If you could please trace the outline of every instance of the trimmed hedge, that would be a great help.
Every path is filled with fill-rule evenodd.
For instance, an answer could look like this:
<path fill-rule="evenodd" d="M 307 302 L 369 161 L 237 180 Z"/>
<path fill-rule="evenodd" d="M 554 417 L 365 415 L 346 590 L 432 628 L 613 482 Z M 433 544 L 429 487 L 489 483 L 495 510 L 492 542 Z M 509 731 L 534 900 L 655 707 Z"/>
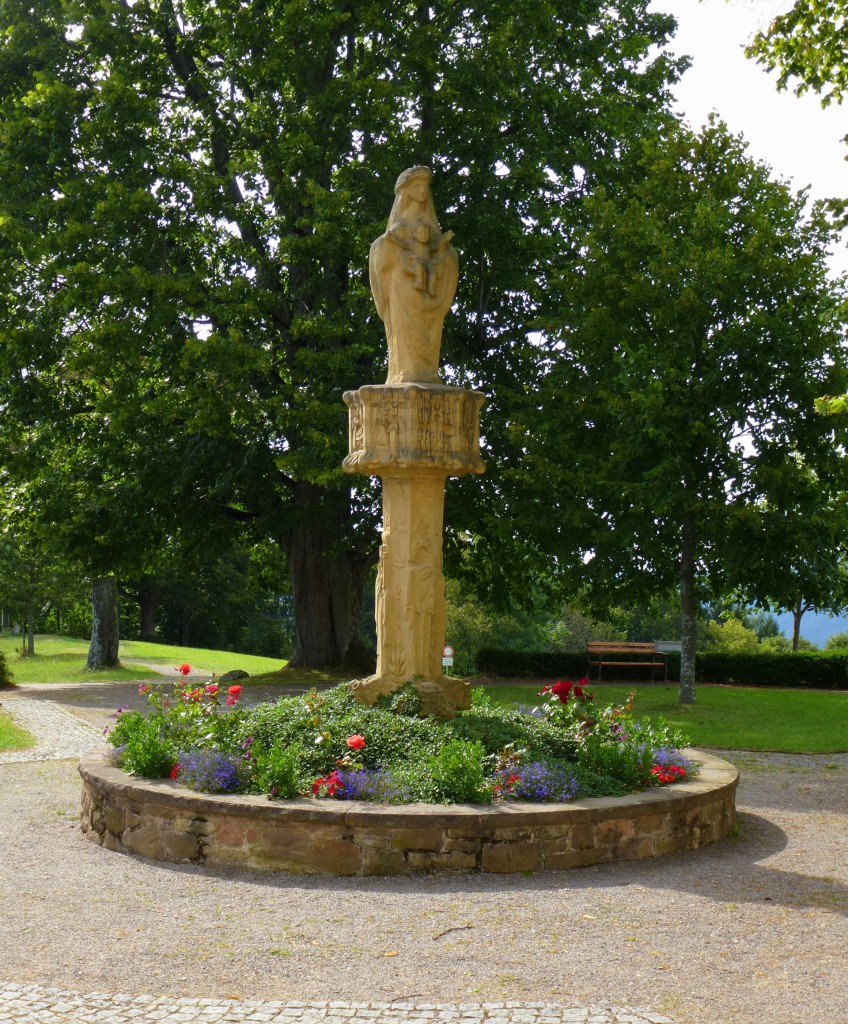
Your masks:
<path fill-rule="evenodd" d="M 476 661 L 479 672 L 504 677 L 518 677 L 541 678 L 564 676 L 565 677 L 581 677 L 586 675 L 587 657 L 584 652 L 550 652 L 503 650 L 483 648 L 477 652 Z"/>
<path fill-rule="evenodd" d="M 709 683 L 723 683 L 750 686 L 848 690 L 848 652 L 799 652 L 787 654 L 768 653 L 734 654 L 717 651 L 698 653 L 696 663 L 696 676 L 699 681 Z"/>
<path fill-rule="evenodd" d="M 779 653 L 733 653 L 709 651 L 698 653 L 696 660 L 696 677 L 699 682 L 750 686 L 848 690 L 848 651 Z M 587 660 L 584 653 L 518 651 L 483 648 L 476 654 L 479 672 L 504 677 L 548 678 L 553 677 L 577 678 L 586 674 Z M 679 681 L 680 654 L 672 651 L 668 657 L 668 681 Z M 628 669 L 622 680 L 634 678 L 638 671 L 644 676 L 649 670 Z M 606 681 L 615 682 L 617 676 L 611 672 Z"/>

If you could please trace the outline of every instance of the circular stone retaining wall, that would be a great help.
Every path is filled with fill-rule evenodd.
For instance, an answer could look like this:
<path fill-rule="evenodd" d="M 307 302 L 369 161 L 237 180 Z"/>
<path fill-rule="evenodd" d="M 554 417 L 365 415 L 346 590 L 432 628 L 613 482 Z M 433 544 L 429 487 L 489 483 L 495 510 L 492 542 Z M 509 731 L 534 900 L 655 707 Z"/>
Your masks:
<path fill-rule="evenodd" d="M 82 831 L 108 849 L 133 852 L 159 860 L 296 872 L 348 875 L 406 874 L 419 871 L 506 872 L 570 868 L 611 861 L 642 858 L 695 848 L 724 838 L 734 822 L 738 772 L 730 763 L 700 751 L 687 752 L 703 764 L 697 779 L 618 798 L 592 798 L 565 804 L 500 803 L 488 806 L 419 804 L 399 806 L 305 798 L 273 802 L 264 797 L 198 794 L 171 781 L 137 779 L 110 765 L 105 753 L 83 756 L 79 768 L 83 781 L 81 812 Z"/>

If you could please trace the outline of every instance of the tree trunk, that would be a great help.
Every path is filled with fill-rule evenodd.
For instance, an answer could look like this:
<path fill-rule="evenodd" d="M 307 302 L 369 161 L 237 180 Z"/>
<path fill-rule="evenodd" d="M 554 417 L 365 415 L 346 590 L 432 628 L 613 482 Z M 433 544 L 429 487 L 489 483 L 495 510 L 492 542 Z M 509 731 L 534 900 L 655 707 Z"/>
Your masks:
<path fill-rule="evenodd" d="M 689 516 L 685 516 L 682 527 L 682 539 L 680 563 L 680 598 L 682 618 L 682 644 L 679 700 L 680 704 L 693 704 L 695 700 L 695 680 L 697 633 L 697 600 L 695 588 L 695 558 L 696 538 L 694 524 Z"/>
<path fill-rule="evenodd" d="M 26 651 L 27 655 L 34 655 L 34 621 L 35 613 L 33 603 L 28 603 L 26 610 Z"/>
<path fill-rule="evenodd" d="M 297 484 L 295 497 L 302 503 L 301 527 L 290 534 L 285 545 L 293 592 L 295 625 L 295 648 L 289 665 L 317 669 L 342 668 L 367 674 L 374 671 L 375 663 L 362 642 L 359 631 L 364 571 L 339 543 L 346 512 L 341 506 L 327 515 L 327 506 L 333 499 L 321 488 L 307 484 Z"/>
<path fill-rule="evenodd" d="M 115 667 L 119 665 L 118 653 L 119 649 L 119 611 L 117 582 L 114 576 L 94 578 L 92 586 L 93 627 L 86 668 L 90 670 Z"/>
<path fill-rule="evenodd" d="M 806 611 L 811 607 L 803 604 L 802 598 L 798 598 L 795 606 L 792 611 L 793 619 L 792 652 L 797 652 L 800 640 L 800 630 L 801 620 Z"/>
<path fill-rule="evenodd" d="M 142 579 L 137 588 L 137 598 L 139 606 L 140 618 L 139 636 L 141 640 L 150 641 L 155 640 L 155 632 L 157 615 L 161 604 L 161 591 L 152 579 Z"/>

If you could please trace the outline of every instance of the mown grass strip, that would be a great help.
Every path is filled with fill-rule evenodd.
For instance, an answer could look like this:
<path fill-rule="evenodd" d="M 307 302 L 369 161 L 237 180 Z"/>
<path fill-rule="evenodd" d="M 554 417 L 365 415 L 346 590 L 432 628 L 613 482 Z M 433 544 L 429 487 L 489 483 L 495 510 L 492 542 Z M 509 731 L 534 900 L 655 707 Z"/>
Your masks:
<path fill-rule="evenodd" d="M 0 646 L 17 683 L 49 683 L 99 681 L 130 681 L 150 678 L 156 675 L 155 670 L 131 663 L 133 658 L 169 669 L 187 662 L 198 673 L 222 673 L 235 669 L 241 669 L 251 674 L 273 672 L 286 664 L 284 659 L 136 641 L 121 641 L 119 655 L 124 661 L 121 668 L 89 672 L 85 666 L 89 645 L 85 640 L 38 634 L 35 638 L 35 655 L 22 657 L 18 652 L 23 642 L 21 635 L 0 637 Z"/>
<path fill-rule="evenodd" d="M 35 743 L 34 737 L 29 733 L 16 725 L 8 714 L 0 710 L 0 751 L 22 750 L 32 747 Z"/>
<path fill-rule="evenodd" d="M 765 750 L 795 753 L 823 753 L 848 751 L 848 693 L 701 685 L 697 687 L 695 705 L 679 705 L 677 685 L 664 686 L 614 685 L 591 686 L 596 699 L 605 703 L 623 703 L 631 689 L 636 691 L 634 711 L 637 717 L 663 718 L 672 725 L 686 732 L 695 746 L 733 749 Z M 485 689 L 496 703 L 512 705 L 537 705 L 539 685 L 486 685 Z"/>

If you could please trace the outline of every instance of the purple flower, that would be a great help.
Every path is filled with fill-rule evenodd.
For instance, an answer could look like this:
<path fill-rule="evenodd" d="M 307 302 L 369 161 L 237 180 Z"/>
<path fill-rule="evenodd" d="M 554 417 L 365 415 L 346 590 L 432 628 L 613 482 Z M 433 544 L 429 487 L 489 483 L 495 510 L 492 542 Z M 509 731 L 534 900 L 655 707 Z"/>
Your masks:
<path fill-rule="evenodd" d="M 680 751 L 673 747 L 665 746 L 654 749 L 652 757 L 653 764 L 662 767 L 674 766 L 683 768 L 686 772 L 687 776 L 697 775 L 698 763 L 687 757 Z"/>
<path fill-rule="evenodd" d="M 563 802 L 574 799 L 578 793 L 578 781 L 564 769 L 541 762 L 534 762 L 527 765 L 505 769 L 494 777 L 496 790 L 503 799 L 539 802 Z"/>
<path fill-rule="evenodd" d="M 235 757 L 217 750 L 210 750 L 198 748 L 193 748 L 178 755 L 178 760 L 180 765 L 179 782 L 187 787 L 204 792 L 217 793 L 234 792 L 241 788 L 243 781 L 239 760 Z"/>
<path fill-rule="evenodd" d="M 396 804 L 410 802 L 412 797 L 409 787 L 394 779 L 389 772 L 379 769 L 364 769 L 353 771 L 340 770 L 338 774 L 342 781 L 342 787 L 338 797 L 347 800 L 367 800 L 377 802 Z"/>

